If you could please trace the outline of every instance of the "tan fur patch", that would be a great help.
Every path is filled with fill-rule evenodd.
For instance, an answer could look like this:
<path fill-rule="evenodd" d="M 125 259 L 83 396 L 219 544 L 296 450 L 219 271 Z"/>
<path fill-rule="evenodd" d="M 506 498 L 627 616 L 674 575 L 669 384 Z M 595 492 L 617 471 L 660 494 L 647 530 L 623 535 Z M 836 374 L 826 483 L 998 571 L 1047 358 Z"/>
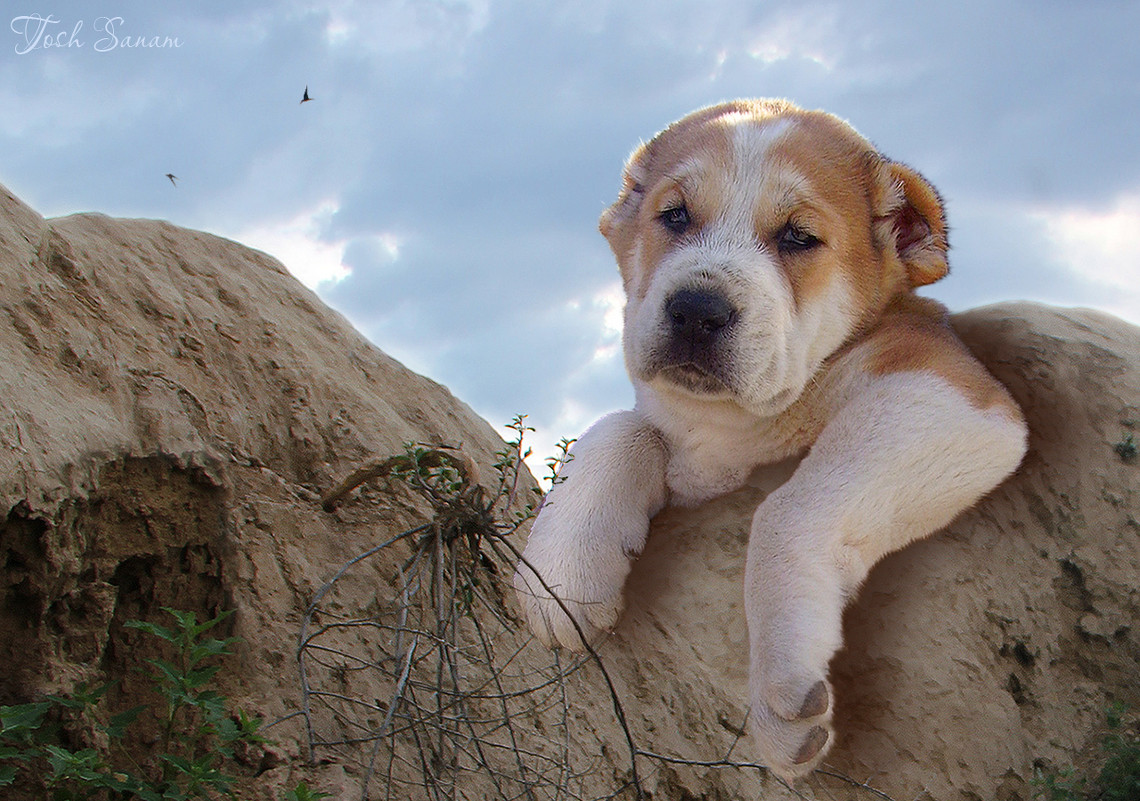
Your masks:
<path fill-rule="evenodd" d="M 704 121 L 720 114 L 698 114 L 681 120 L 635 151 L 626 169 L 623 189 L 619 198 L 602 216 L 598 227 L 609 241 L 617 259 L 627 292 L 636 297 L 641 296 L 652 277 L 653 270 L 673 241 L 654 221 L 665 208 L 684 202 L 699 229 L 703 213 L 712 214 L 717 207 L 718 177 L 730 173 L 732 160 L 730 132 L 722 126 L 705 126 Z M 635 253 L 635 241 L 641 248 Z"/>
<path fill-rule="evenodd" d="M 811 191 L 790 209 L 772 209 L 777 215 L 772 222 L 781 225 L 789 219 L 802 222 L 806 228 L 823 238 L 825 251 L 785 260 L 785 268 L 798 302 L 802 304 L 816 297 L 830 283 L 836 272 L 843 273 L 862 306 L 876 306 L 881 293 L 879 256 L 869 235 L 871 220 L 869 200 L 870 186 L 869 165 L 875 155 L 869 144 L 838 119 L 820 112 L 800 112 L 795 115 L 796 124 L 772 150 L 771 159 L 784 161 L 809 178 Z M 816 261 L 826 259 L 826 264 L 799 264 L 808 259 Z M 776 223 L 780 215 L 786 219 Z"/>
<path fill-rule="evenodd" d="M 938 375 L 957 388 L 974 407 L 980 409 L 1001 408 L 1018 420 L 1022 413 L 1005 388 L 974 359 L 949 326 L 945 307 L 932 300 L 912 295 L 902 295 L 893 300 L 887 309 L 882 321 L 860 346 L 869 350 L 864 366 L 875 375 L 913 371 L 923 371 Z"/>

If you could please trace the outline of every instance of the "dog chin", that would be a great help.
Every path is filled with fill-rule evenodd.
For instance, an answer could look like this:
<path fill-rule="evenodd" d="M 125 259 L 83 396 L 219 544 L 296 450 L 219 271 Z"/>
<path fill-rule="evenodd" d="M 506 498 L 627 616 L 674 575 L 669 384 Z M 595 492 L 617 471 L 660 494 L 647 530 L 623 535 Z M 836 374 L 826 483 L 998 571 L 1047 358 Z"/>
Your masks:
<path fill-rule="evenodd" d="M 663 368 L 656 374 L 658 378 L 695 396 L 712 399 L 720 399 L 733 394 L 727 383 L 720 377 L 692 363 L 687 363 Z"/>
<path fill-rule="evenodd" d="M 692 364 L 686 364 L 659 368 L 650 375 L 641 375 L 641 379 L 663 392 L 681 395 L 699 401 L 720 402 L 729 401 L 758 417 L 775 417 L 796 402 L 803 388 L 785 387 L 774 391 L 769 394 L 753 392 L 742 392 L 724 379 Z"/>
<path fill-rule="evenodd" d="M 783 412 L 793 405 L 802 393 L 794 388 L 783 388 L 768 396 L 761 398 L 749 398 L 738 402 L 754 414 L 760 417 L 773 417 Z"/>

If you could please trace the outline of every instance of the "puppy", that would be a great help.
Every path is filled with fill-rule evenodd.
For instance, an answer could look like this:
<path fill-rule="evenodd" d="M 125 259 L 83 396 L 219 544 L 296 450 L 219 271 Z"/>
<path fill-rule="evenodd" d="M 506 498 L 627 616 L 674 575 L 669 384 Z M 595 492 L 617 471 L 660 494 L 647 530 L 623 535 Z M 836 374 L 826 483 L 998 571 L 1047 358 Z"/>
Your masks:
<path fill-rule="evenodd" d="M 643 548 L 651 517 L 667 503 L 692 505 L 737 489 L 755 467 L 805 453 L 793 477 L 760 504 L 752 520 L 743 587 L 750 645 L 750 722 L 759 757 L 779 776 L 791 780 L 815 768 L 834 741 L 829 662 L 841 645 L 841 613 L 875 562 L 893 551 L 944 526 L 1015 470 L 1024 453 L 1027 434 L 1023 416 L 1005 389 L 972 357 L 948 326 L 944 307 L 913 292 L 948 273 L 946 227 L 940 196 L 919 173 L 886 158 L 842 120 L 779 100 L 735 101 L 693 112 L 635 151 L 626 166 L 620 197 L 601 215 L 600 228 L 616 255 L 625 291 L 623 349 L 636 397 L 635 409 L 605 416 L 581 437 L 533 525 L 514 583 L 528 623 L 543 643 L 581 649 L 580 634 L 546 587 L 559 597 L 587 638 L 615 626 L 631 561 Z"/>

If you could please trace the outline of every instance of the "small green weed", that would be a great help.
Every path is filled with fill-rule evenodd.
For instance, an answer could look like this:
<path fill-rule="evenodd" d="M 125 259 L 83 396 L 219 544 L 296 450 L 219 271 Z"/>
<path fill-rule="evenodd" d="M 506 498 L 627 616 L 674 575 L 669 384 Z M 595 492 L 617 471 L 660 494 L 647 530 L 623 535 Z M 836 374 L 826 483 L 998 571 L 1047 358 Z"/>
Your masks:
<path fill-rule="evenodd" d="M 86 799 L 166 801 L 231 797 L 235 777 L 226 771 L 238 745 L 265 742 L 259 732 L 261 721 L 239 710 L 231 716 L 226 709 L 226 699 L 209 687 L 220 667 L 218 659 L 228 654 L 235 638 L 219 639 L 205 635 L 232 613 L 226 612 L 199 624 L 194 613 L 163 608 L 175 620 L 172 628 L 135 620 L 125 624 L 171 644 L 174 656 L 173 660 L 148 659 L 150 677 L 164 704 L 150 711 L 159 719 L 161 736 L 155 757 L 144 766 L 131 761 L 132 770 L 122 770 L 110 763 L 108 750 L 122 749 L 125 732 L 148 707 L 138 706 L 110 716 L 106 724 L 99 723 L 104 696 L 112 685 L 107 683 L 94 688 L 82 685 L 69 695 L 55 695 L 32 703 L 0 707 L 0 788 L 12 786 L 22 779 L 24 788 L 46 791 L 53 801 Z M 74 747 L 77 731 L 100 732 L 110 748 Z M 313 801 L 325 796 L 301 784 L 286 794 L 287 801 Z"/>
<path fill-rule="evenodd" d="M 284 801 L 318 801 L 324 798 L 330 797 L 330 793 L 312 790 L 302 781 L 294 789 L 287 791 L 283 797 Z"/>
<path fill-rule="evenodd" d="M 1114 445 L 1114 450 L 1123 462 L 1130 463 L 1136 461 L 1137 456 L 1140 452 L 1134 438 L 1134 434 L 1128 433 L 1122 439 L 1122 440 Z"/>
<path fill-rule="evenodd" d="M 1034 798 L 1046 801 L 1137 801 L 1140 797 L 1140 734 L 1136 722 L 1130 724 L 1125 721 L 1126 708 L 1121 704 L 1114 704 L 1107 713 L 1108 732 L 1100 743 L 1104 759 L 1096 779 L 1090 782 L 1087 778 L 1077 775 L 1073 768 L 1067 767 L 1055 772 L 1047 773 L 1039 771 L 1034 780 L 1036 788 Z"/>

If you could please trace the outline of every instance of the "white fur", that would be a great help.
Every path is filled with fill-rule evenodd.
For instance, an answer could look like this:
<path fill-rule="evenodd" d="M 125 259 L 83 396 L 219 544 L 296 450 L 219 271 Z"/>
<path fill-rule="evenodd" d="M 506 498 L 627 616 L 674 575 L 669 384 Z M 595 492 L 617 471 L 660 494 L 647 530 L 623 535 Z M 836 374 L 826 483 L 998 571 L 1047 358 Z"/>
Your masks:
<path fill-rule="evenodd" d="M 751 644 L 751 711 L 761 750 L 774 765 L 786 764 L 811 727 L 828 723 L 831 709 L 822 717 L 789 722 L 808 689 L 817 681 L 826 681 L 829 661 L 841 645 L 841 613 L 872 565 L 889 552 L 943 527 L 1016 468 L 1025 447 L 1025 427 L 1003 410 L 977 410 L 949 383 L 929 373 L 898 373 L 870 380 L 852 396 L 824 429 L 793 476 L 762 503 L 754 516 L 746 566 L 745 597 Z"/>
<path fill-rule="evenodd" d="M 665 505 L 666 493 L 664 477 L 665 447 L 659 433 L 636 410 L 609 414 L 589 429 L 574 446 L 572 459 L 561 469 L 560 486 L 548 494 L 531 531 L 521 564 L 513 577 L 520 603 L 536 635 L 547 646 L 559 644 L 575 650 L 583 647 L 578 632 L 551 595 L 552 590 L 572 614 L 588 639 L 614 626 L 622 608 L 622 590 L 630 568 L 630 560 L 642 551 L 650 518 Z M 573 492 L 561 492 L 561 485 L 573 485 Z"/>

